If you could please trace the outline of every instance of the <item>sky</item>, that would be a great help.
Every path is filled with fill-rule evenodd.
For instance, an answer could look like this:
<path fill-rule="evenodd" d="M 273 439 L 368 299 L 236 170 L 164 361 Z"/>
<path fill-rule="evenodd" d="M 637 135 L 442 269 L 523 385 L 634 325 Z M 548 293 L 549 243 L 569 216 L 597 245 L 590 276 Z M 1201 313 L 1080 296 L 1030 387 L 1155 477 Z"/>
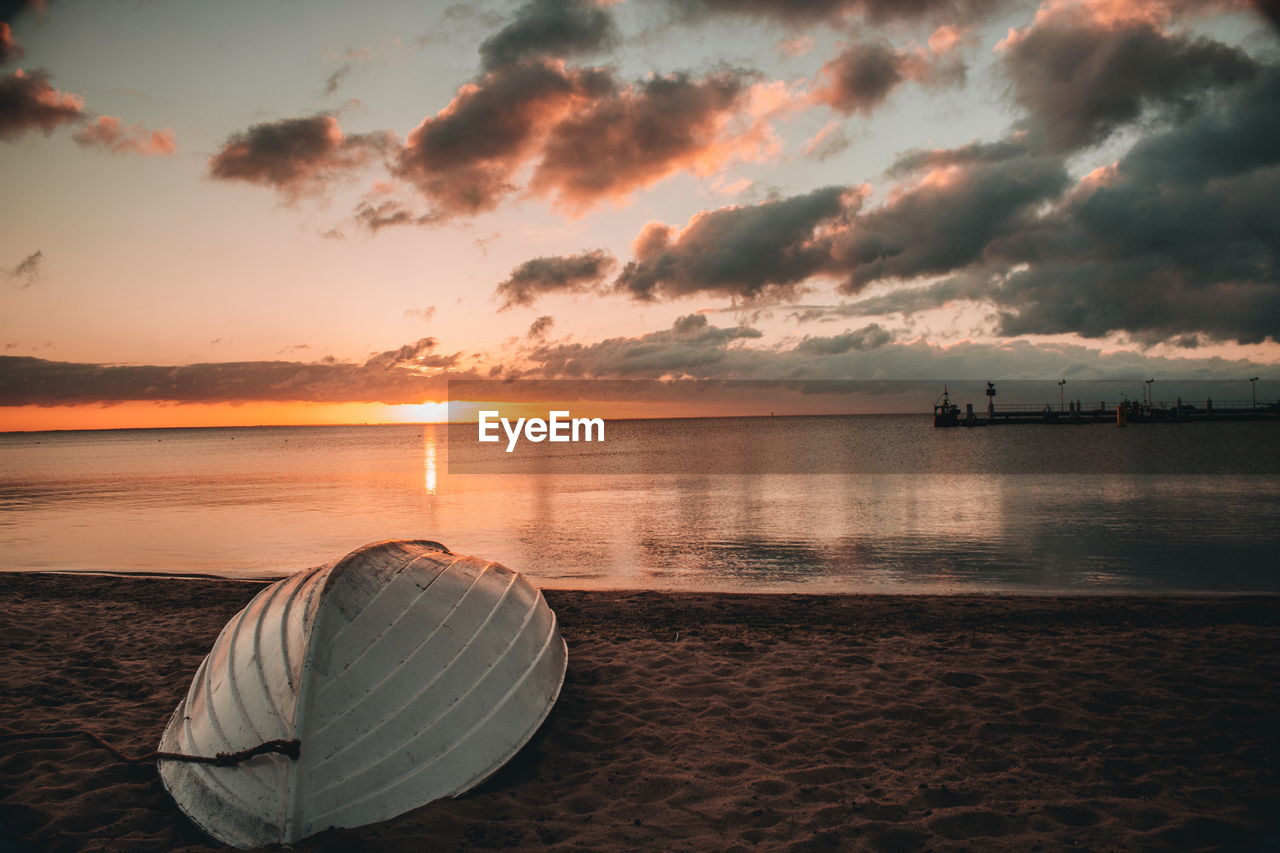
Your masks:
<path fill-rule="evenodd" d="M 440 413 L 450 379 L 1125 379 L 1214 379 L 1247 399 L 1251 377 L 1280 382 L 1280 46 L 1275 25 L 1251 3 L 1178 0 L 672 0 L 415 2 L 0 2 L 0 429 L 419 421 Z"/>

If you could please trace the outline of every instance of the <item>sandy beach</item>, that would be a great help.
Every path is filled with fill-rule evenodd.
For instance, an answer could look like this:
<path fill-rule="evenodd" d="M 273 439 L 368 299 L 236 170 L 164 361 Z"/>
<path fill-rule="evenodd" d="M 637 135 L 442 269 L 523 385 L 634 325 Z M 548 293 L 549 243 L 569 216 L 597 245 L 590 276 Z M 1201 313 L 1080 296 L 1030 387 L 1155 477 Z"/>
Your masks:
<path fill-rule="evenodd" d="M 478 790 L 359 830 L 331 830 L 297 845 L 299 850 L 516 849 L 842 850 L 1266 849 L 1280 844 L 1280 598 L 776 596 L 548 591 L 571 654 L 568 678 L 552 717 L 518 757 Z M 130 755 L 154 750 L 168 717 L 223 624 L 261 587 L 237 582 L 0 574 L 0 734 L 92 730 Z M 218 847 L 179 813 L 150 764 L 129 768 L 87 738 L 38 736 L 0 739 L 0 850 L 204 850 Z"/>

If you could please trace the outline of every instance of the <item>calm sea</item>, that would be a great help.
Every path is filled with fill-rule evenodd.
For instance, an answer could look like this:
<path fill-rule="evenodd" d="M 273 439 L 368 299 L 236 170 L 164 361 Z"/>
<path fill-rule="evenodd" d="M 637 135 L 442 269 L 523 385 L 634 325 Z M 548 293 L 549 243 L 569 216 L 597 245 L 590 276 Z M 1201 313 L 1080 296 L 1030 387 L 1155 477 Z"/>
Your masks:
<path fill-rule="evenodd" d="M 378 426 L 108 431 L 0 435 L 0 569 L 210 574 L 246 578 L 276 577 L 325 562 L 369 541 L 390 538 L 432 538 L 459 552 L 497 559 L 547 587 L 778 591 L 1279 591 L 1280 583 L 1280 449 L 1276 425 L 1261 423 L 1112 426 L 1033 426 L 937 431 L 921 416 L 849 416 L 611 422 L 611 438 L 602 445 L 572 445 L 576 463 L 564 466 L 565 446 L 522 446 L 518 453 L 550 453 L 558 464 L 506 474 L 501 458 L 472 456 L 471 427 L 415 426 Z M 614 437 L 627 439 L 626 464 L 620 458 Z"/>

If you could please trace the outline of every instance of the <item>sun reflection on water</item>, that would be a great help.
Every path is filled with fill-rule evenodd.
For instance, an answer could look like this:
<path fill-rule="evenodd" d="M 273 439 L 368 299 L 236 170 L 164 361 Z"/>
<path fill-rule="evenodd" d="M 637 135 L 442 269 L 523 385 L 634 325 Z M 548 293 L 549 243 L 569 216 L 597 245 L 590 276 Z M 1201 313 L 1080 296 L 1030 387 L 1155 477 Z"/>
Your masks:
<path fill-rule="evenodd" d="M 436 439 L 431 429 L 426 429 L 423 434 L 424 438 L 424 489 L 427 494 L 435 495 L 437 491 L 437 456 Z"/>

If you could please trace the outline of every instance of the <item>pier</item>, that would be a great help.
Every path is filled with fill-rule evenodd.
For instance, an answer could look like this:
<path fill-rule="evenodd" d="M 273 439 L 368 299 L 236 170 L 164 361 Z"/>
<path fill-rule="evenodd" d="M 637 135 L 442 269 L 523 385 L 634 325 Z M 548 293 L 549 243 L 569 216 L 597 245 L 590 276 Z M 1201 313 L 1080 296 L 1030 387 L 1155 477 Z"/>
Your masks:
<path fill-rule="evenodd" d="M 966 403 L 963 409 L 952 401 L 946 388 L 934 406 L 934 426 L 939 428 L 992 426 L 1026 424 L 1079 424 L 1104 423 L 1125 426 L 1129 424 L 1204 422 L 1265 421 L 1280 422 L 1280 400 L 1220 401 L 1209 399 L 1194 402 L 1179 400 L 1168 402 L 1132 401 L 1084 403 L 1079 400 L 1059 400 L 1056 407 L 1051 404 L 994 404 L 996 393 L 994 383 L 987 383 L 987 405 L 984 411 L 976 411 L 972 403 Z"/>

